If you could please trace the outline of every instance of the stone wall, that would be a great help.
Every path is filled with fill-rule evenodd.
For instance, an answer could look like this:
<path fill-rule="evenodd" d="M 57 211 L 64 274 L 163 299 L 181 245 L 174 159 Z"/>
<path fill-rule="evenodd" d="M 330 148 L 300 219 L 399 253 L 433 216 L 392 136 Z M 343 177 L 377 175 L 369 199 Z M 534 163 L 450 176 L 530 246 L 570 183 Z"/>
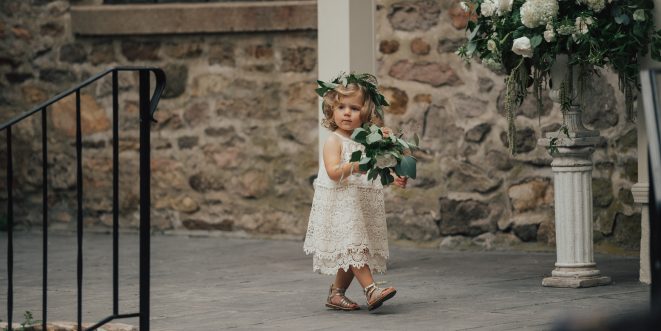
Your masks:
<path fill-rule="evenodd" d="M 77 37 L 70 34 L 69 1 L 31 1 L 7 0 L 0 3 L 0 122 L 111 65 L 146 64 L 163 67 L 168 75 L 168 90 L 160 104 L 152 134 L 153 229 L 178 232 L 204 230 L 241 234 L 303 238 L 313 191 L 311 184 L 317 170 L 317 99 L 313 91 L 317 74 L 315 31 L 264 32 L 120 37 Z M 538 114 L 531 97 L 517 115 L 520 155 L 508 156 L 505 139 L 506 124 L 501 103 L 504 93 L 503 75 L 492 72 L 475 62 L 467 65 L 452 52 L 463 41 L 466 18 L 455 0 L 421 1 L 377 0 L 378 77 L 392 105 L 387 111 L 387 125 L 421 135 L 418 177 L 407 190 L 388 189 L 386 202 L 390 237 L 450 247 L 468 245 L 505 246 L 524 241 L 554 242 L 552 176 L 546 149 L 534 145 L 543 132 L 556 130 L 561 119 L 559 109 L 546 97 L 543 114 Z M 623 100 L 614 75 L 605 71 L 592 87 L 585 118 L 588 127 L 599 129 L 608 141 L 594 153 L 595 240 L 630 248 L 637 246 L 640 235 L 640 215 L 628 191 L 636 179 L 636 126 L 624 119 Z M 83 90 L 85 221 L 93 229 L 107 229 L 111 221 L 111 153 L 109 80 Z M 75 156 L 72 99 L 61 101 L 49 111 L 49 203 L 52 228 L 73 229 L 75 221 Z M 41 223 L 40 119 L 33 119 L 16 127 L 16 216 L 24 225 Z M 121 74 L 121 117 L 121 226 L 132 230 L 138 225 L 137 146 L 137 99 L 135 75 Z M 0 194 L 5 198 L 4 159 L 1 160 Z"/>

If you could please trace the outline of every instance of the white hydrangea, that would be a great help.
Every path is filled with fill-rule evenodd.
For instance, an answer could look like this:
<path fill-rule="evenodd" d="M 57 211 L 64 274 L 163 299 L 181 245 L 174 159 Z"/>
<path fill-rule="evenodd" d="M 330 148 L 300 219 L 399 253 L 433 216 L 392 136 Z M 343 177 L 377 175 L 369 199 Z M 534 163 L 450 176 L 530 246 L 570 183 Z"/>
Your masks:
<path fill-rule="evenodd" d="M 521 21 L 527 28 L 534 28 L 541 25 L 545 25 L 557 16 L 559 9 L 558 0 L 527 0 L 522 6 L 520 10 L 521 16 Z"/>
<path fill-rule="evenodd" d="M 515 39 L 513 42 L 512 50 L 515 54 L 530 58 L 533 54 L 533 52 L 530 40 L 528 37 L 522 37 Z"/>
<path fill-rule="evenodd" d="M 480 7 L 482 16 L 489 17 L 493 16 L 496 12 L 497 8 L 497 4 L 494 2 L 497 0 L 487 0 L 482 3 Z"/>
<path fill-rule="evenodd" d="M 645 12 L 643 9 L 639 9 L 635 11 L 634 10 L 633 17 L 634 21 L 637 21 L 642 22 L 646 20 Z"/>

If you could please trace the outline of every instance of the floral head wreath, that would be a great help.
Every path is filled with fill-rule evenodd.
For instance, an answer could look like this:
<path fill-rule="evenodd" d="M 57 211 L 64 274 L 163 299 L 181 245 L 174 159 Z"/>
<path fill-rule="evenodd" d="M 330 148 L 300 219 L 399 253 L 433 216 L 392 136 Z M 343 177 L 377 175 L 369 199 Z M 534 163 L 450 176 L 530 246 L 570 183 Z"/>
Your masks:
<path fill-rule="evenodd" d="M 350 84 L 357 84 L 365 88 L 371 99 L 374 103 L 377 114 L 382 120 L 384 118 L 383 107 L 389 105 L 385 98 L 377 89 L 377 80 L 375 76 L 367 73 L 359 74 L 354 73 L 346 74 L 342 73 L 329 83 L 320 80 L 316 80 L 320 87 L 315 90 L 318 95 L 323 98 L 326 93 L 337 88 L 340 85 L 346 86 Z"/>

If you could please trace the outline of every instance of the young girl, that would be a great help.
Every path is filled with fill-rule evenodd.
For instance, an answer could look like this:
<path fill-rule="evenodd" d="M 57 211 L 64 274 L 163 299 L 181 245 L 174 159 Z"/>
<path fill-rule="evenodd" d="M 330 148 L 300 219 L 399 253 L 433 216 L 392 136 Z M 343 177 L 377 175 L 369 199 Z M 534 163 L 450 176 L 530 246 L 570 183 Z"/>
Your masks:
<path fill-rule="evenodd" d="M 315 190 L 304 247 L 305 254 L 313 254 L 313 270 L 324 274 L 335 275 L 335 282 L 331 284 L 326 304 L 329 308 L 341 310 L 355 310 L 360 309 L 357 304 L 345 296 L 345 292 L 355 276 L 363 288 L 369 311 L 377 308 L 397 293 L 393 287 L 381 288 L 376 286 L 372 277 L 372 271 L 385 272 L 388 255 L 387 233 L 382 186 L 379 180 L 370 181 L 365 174 L 359 171 L 358 162 L 349 162 L 352 152 L 359 150 L 364 150 L 364 146 L 350 139 L 353 130 L 365 123 L 381 124 L 381 120 L 375 112 L 376 106 L 372 96 L 377 95 L 383 100 L 376 90 L 375 84 L 364 84 L 358 83 L 339 84 L 333 89 L 324 94 L 323 112 L 325 117 L 322 125 L 332 131 L 323 147 L 323 161 L 314 184 Z M 397 177 L 394 183 L 404 189 L 407 179 Z M 383 127 L 384 136 L 390 133 L 389 129 Z"/>

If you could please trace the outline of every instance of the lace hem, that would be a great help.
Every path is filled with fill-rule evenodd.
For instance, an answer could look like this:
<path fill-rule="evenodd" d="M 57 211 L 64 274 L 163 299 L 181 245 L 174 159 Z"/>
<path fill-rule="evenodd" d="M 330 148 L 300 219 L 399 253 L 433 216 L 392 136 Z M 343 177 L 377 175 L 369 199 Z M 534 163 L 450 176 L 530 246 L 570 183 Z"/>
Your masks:
<path fill-rule="evenodd" d="M 350 249 L 340 254 L 322 253 L 310 248 L 304 248 L 305 254 L 313 254 L 313 272 L 317 272 L 328 275 L 335 275 L 340 268 L 347 272 L 351 266 L 358 268 L 362 268 L 367 264 L 373 272 L 384 273 L 386 270 L 386 261 L 388 258 L 388 254 L 387 250 L 373 253 L 371 253 L 366 249 Z"/>

